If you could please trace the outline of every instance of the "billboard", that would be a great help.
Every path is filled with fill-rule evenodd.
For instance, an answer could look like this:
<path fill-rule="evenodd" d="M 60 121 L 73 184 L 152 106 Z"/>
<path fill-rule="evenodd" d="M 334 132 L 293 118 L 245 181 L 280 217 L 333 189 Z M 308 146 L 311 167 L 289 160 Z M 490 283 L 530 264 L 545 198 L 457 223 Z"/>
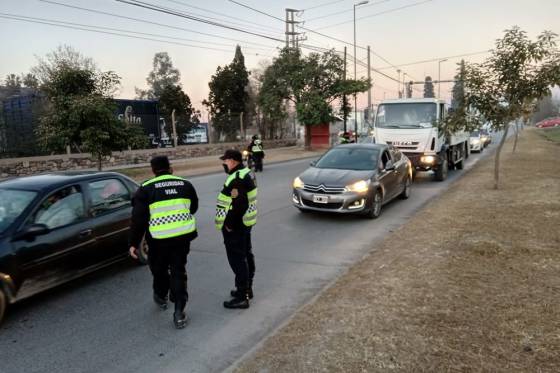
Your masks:
<path fill-rule="evenodd" d="M 181 143 L 186 145 L 193 144 L 205 144 L 209 143 L 208 132 L 208 123 L 199 123 L 192 128 L 186 133 L 185 133 L 181 139 Z"/>

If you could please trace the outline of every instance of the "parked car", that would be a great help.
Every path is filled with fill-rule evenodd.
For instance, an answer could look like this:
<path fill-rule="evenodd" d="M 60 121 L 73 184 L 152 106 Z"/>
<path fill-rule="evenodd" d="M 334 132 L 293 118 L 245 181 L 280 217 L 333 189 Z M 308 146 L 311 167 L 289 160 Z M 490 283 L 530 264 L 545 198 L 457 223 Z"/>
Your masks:
<path fill-rule="evenodd" d="M 472 132 L 471 132 L 469 140 L 471 153 L 472 152 L 482 152 L 484 149 L 484 142 L 481 133 L 481 131 L 474 131 Z"/>
<path fill-rule="evenodd" d="M 410 160 L 396 148 L 383 144 L 344 144 L 330 149 L 317 161 L 312 163 L 311 167 L 294 179 L 292 200 L 294 205 L 302 212 L 315 211 L 324 211 L 338 213 L 358 213 L 374 219 L 380 216 L 382 206 L 398 196 L 404 199 L 409 198 L 412 179 L 412 168 Z"/>
<path fill-rule="evenodd" d="M 555 117 L 557 118 L 549 118 L 541 121 L 536 124 L 536 127 L 539 128 L 545 128 L 556 127 L 560 126 L 560 117 Z"/>
<path fill-rule="evenodd" d="M 138 186 L 134 181 L 121 174 L 109 172 L 67 172 L 15 178 L 0 182 L 0 322 L 4 314 L 7 305 L 86 274 L 125 258 L 128 251 L 128 235 L 131 212 L 131 199 Z M 142 264 L 147 263 L 147 246 L 144 242 L 139 258 Z"/>

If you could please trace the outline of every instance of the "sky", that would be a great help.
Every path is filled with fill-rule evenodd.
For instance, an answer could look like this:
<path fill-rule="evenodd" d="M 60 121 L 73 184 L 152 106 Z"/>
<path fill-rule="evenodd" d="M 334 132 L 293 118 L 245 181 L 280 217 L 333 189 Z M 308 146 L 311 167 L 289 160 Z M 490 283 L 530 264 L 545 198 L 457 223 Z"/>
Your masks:
<path fill-rule="evenodd" d="M 203 109 L 201 101 L 208 97 L 208 82 L 218 66 L 224 66 L 232 61 L 236 44 L 241 45 L 247 68 L 254 69 L 264 60 L 271 60 L 285 43 L 285 8 L 299 9 L 295 20 L 304 21 L 306 45 L 348 51 L 348 73 L 353 77 L 353 5 L 361 1 L 341 0 L 140 0 L 147 4 L 155 4 L 183 12 L 221 24 L 251 32 L 255 35 L 162 13 L 113 0 L 0 0 L 0 34 L 2 38 L 2 53 L 0 59 L 0 79 L 11 73 L 25 73 L 38 62 L 35 56 L 42 56 L 65 43 L 95 60 L 101 70 L 113 70 L 122 77 L 122 85 L 118 94 L 119 98 L 134 98 L 134 87 L 146 88 L 146 77 L 151 70 L 154 53 L 168 51 L 175 67 L 181 71 L 181 84 L 196 108 Z M 441 65 L 441 80 L 452 79 L 461 57 L 454 57 L 438 64 L 438 59 L 490 50 L 506 29 L 518 24 L 533 39 L 545 29 L 560 33 L 560 0 L 370 0 L 368 4 L 356 7 L 356 28 L 357 60 L 367 61 L 367 53 L 363 48 L 369 45 L 372 51 L 372 67 L 393 78 L 405 73 L 405 79 L 422 81 L 427 74 L 436 79 Z M 398 83 L 373 72 L 373 102 L 397 96 Z M 72 27 L 96 26 L 111 34 L 56 27 L 42 23 L 33 23 L 1 18 L 15 15 L 35 18 L 35 22 L 61 21 L 73 23 Z M 59 5 L 64 4 L 146 21 L 142 22 Z M 452 84 L 441 83 L 441 97 L 449 98 Z M 487 53 L 462 57 L 468 61 L 480 63 Z M 366 76 L 367 68 L 357 65 L 357 77 Z M 366 94 L 360 96 L 358 106 L 366 105 Z M 422 85 L 417 85 L 413 96 L 421 96 Z M 255 12 L 234 2 L 247 5 L 269 15 Z M 401 65 L 425 60 L 433 61 L 405 66 Z M 120 36 L 124 31 L 135 38 Z"/>

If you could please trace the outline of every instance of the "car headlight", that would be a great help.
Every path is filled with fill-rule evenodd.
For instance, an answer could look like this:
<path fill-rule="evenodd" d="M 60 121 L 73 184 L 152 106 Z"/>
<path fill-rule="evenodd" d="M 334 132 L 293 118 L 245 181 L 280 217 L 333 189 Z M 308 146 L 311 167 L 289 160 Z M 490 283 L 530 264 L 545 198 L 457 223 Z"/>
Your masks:
<path fill-rule="evenodd" d="M 296 177 L 293 182 L 293 188 L 296 189 L 300 189 L 304 187 L 304 184 L 302 180 L 298 177 Z"/>
<path fill-rule="evenodd" d="M 422 156 L 421 158 L 421 162 L 424 163 L 431 164 L 435 162 L 435 156 L 429 155 L 427 156 Z"/>
<path fill-rule="evenodd" d="M 242 154 L 243 154 L 244 157 L 248 156 L 249 152 L 246 150 L 244 150 Z"/>
<path fill-rule="evenodd" d="M 363 193 L 368 191 L 370 182 L 369 180 L 367 181 L 361 180 L 359 181 L 354 183 L 350 185 L 346 186 L 346 190 L 352 192 Z"/>

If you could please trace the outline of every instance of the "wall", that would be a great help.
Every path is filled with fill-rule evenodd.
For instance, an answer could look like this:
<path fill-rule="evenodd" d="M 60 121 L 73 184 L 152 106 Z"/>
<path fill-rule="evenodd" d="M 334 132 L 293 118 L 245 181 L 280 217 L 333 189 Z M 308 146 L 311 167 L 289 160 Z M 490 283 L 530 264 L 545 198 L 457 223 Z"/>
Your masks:
<path fill-rule="evenodd" d="M 0 159 L 0 178 L 4 178 L 14 176 L 22 176 L 46 172 L 73 170 L 89 170 L 97 168 L 96 160 L 91 158 L 89 153 L 82 154 L 59 155 L 19 158 L 14 158 Z M 171 160 L 176 159 L 182 159 L 216 155 L 222 155 L 226 149 L 234 148 L 243 149 L 248 145 L 247 141 L 242 143 L 228 143 L 204 145 L 197 145 L 179 146 L 176 148 L 171 148 L 136 150 L 120 152 L 113 152 L 112 157 L 106 157 L 103 162 L 103 168 L 123 166 L 134 164 L 148 163 L 153 156 L 158 155 L 167 155 Z M 295 139 L 285 139 L 283 140 L 276 140 L 264 141 L 265 149 L 297 145 Z"/>

